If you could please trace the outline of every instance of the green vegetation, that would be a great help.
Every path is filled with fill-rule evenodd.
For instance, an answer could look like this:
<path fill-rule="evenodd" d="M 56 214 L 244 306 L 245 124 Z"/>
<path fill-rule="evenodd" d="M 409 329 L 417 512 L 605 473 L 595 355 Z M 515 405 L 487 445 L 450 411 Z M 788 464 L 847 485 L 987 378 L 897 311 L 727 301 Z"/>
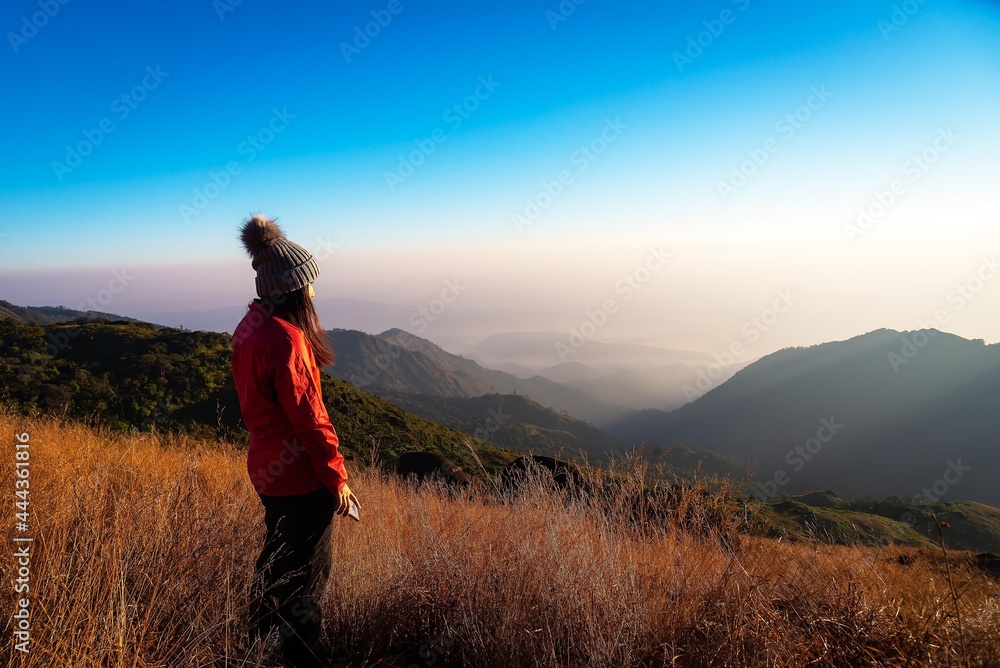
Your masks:
<path fill-rule="evenodd" d="M 971 555 L 951 553 L 946 567 L 939 549 L 844 547 L 733 534 L 742 518 L 732 510 L 720 518 L 719 495 L 704 496 L 696 485 L 674 500 L 677 513 L 638 512 L 630 503 L 591 503 L 538 483 L 521 494 L 498 496 L 485 488 L 444 495 L 383 474 L 378 468 L 356 465 L 351 472 L 362 504 L 362 522 L 336 521 L 330 537 L 336 558 L 337 595 L 322 597 L 324 624 L 343 666 L 614 666 L 618 668 L 747 666 L 841 668 L 963 665 L 957 648 L 964 643 L 970 666 L 1000 666 L 1000 582 Z M 248 479 L 239 449 L 179 436 L 157 437 L 94 429 L 56 418 L 26 419 L 0 407 L 0 433 L 30 432 L 32 532 L 41 540 L 31 555 L 31 633 L 30 654 L 17 653 L 11 640 L 0 645 L 0 664 L 6 668 L 129 666 L 275 666 L 246 644 L 249 579 L 263 534 L 262 507 Z M 14 549 L 0 551 L 0 573 L 13 573 L 24 567 Z M 0 596 L 0 606 L 14 611 L 19 594 L 9 585 Z M 8 613 L 0 623 L 0 633 L 11 639 L 18 620 Z M 10 521 L 5 534 L 9 546 L 19 533 Z M 13 477 L 8 475 L 4 495 L 13 496 Z M 962 592 L 956 609 L 950 589 Z"/>
<path fill-rule="evenodd" d="M 681 445 L 670 448 L 644 446 L 643 450 L 644 454 L 652 464 L 668 467 L 674 473 L 681 477 L 688 479 L 698 476 L 714 476 L 727 477 L 736 481 L 742 480 L 747 477 L 749 470 L 748 464 L 734 457 L 728 457 L 715 452 L 694 449 L 685 445 Z"/>
<path fill-rule="evenodd" d="M 67 416 L 118 429 L 132 428 L 182 431 L 202 436 L 215 434 L 217 401 L 221 412 L 235 397 L 228 368 L 229 338 L 221 334 L 160 329 L 146 323 L 111 322 L 101 319 L 86 319 L 43 326 L 6 319 L 0 321 L 0 398 L 24 410 L 63 413 Z"/>
<path fill-rule="evenodd" d="M 185 331 L 146 324 L 89 319 L 43 325 L 0 317 L 0 402 L 24 414 L 52 414 L 119 432 L 147 432 L 180 434 L 243 445 L 247 438 L 230 372 L 231 337 L 227 334 Z M 584 423 L 544 407 L 521 395 L 488 394 L 480 397 L 398 396 L 400 405 L 323 374 L 323 396 L 347 458 L 390 465 L 403 451 L 420 450 L 437 451 L 471 471 L 496 471 L 522 451 L 577 457 L 582 450 L 593 463 L 601 460 L 596 454 L 614 446 L 605 434 Z M 928 545 L 934 541 L 928 530 L 929 510 L 950 525 L 945 534 L 950 547 L 1000 553 L 1000 510 L 973 502 L 920 504 L 898 497 L 847 501 L 827 491 L 773 499 L 759 505 L 758 519 L 768 533 L 791 540 L 820 540 L 833 543 Z M 742 480 L 746 467 L 736 459 L 680 446 L 670 449 L 646 448 L 642 453 L 661 479 L 719 475 Z"/>
<path fill-rule="evenodd" d="M 395 403 L 427 419 L 513 450 L 551 456 L 560 456 L 571 460 L 597 462 L 606 460 L 608 452 L 620 448 L 616 441 L 599 430 L 581 421 L 543 406 L 522 395 L 491 394 L 475 397 L 446 397 L 397 393 L 387 393 L 386 397 Z"/>
<path fill-rule="evenodd" d="M 181 433 L 204 438 L 245 443 L 248 434 L 242 421 L 230 369 L 231 338 L 228 334 L 161 329 L 145 323 L 110 322 L 102 319 L 86 319 L 43 326 L 0 318 L 0 401 L 24 412 L 55 414 L 114 429 Z M 386 401 L 324 374 L 322 378 L 324 399 L 346 455 L 392 462 L 402 451 L 431 449 L 474 471 L 475 460 L 465 442 L 470 441 L 484 466 L 494 471 L 515 455 L 418 417 Z"/>
<path fill-rule="evenodd" d="M 83 311 L 69 308 L 64 306 L 50 307 L 28 307 L 18 306 L 4 300 L 0 300 L 0 319 L 11 319 L 44 325 L 70 321 L 81 318 L 105 319 L 110 321 L 141 322 L 133 318 L 92 310 Z"/>
<path fill-rule="evenodd" d="M 977 551 L 1000 552 L 1000 509 L 973 502 L 946 503 L 940 502 L 919 504 L 896 496 L 879 499 L 867 497 L 854 500 L 842 500 L 829 490 L 813 492 L 791 497 L 783 496 L 770 500 L 762 506 L 759 519 L 768 527 L 770 535 L 795 540 L 814 538 L 828 543 L 875 545 L 892 544 L 925 547 L 937 546 L 937 534 L 930 516 L 931 512 L 948 525 L 944 536 L 951 548 Z"/>
<path fill-rule="evenodd" d="M 392 463 L 403 453 L 409 451 L 430 451 L 439 453 L 475 473 L 480 464 L 492 474 L 517 457 L 515 453 L 482 442 L 467 435 L 417 416 L 375 395 L 358 390 L 346 382 L 323 375 L 322 379 L 324 399 L 339 435 L 348 452 L 356 453 L 367 462 L 374 458 L 383 463 Z M 472 444 L 475 451 L 474 458 L 466 443 Z"/>

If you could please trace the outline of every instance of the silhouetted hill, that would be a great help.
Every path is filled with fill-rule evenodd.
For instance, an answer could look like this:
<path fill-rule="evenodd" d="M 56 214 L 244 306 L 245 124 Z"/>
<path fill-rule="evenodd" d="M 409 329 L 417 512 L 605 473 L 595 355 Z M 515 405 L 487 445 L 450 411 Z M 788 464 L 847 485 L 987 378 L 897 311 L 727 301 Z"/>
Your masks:
<path fill-rule="evenodd" d="M 649 409 L 612 425 L 607 431 L 621 440 L 668 446 L 681 443 L 755 462 L 762 494 L 831 487 L 851 498 L 862 495 L 965 499 L 1000 505 L 1000 487 L 994 482 L 1000 459 L 997 436 L 1000 431 L 1000 347 L 932 330 L 902 333 L 890 330 L 879 330 L 847 341 L 782 350 L 759 360 L 701 398 L 670 413 Z"/>
<path fill-rule="evenodd" d="M 329 333 L 338 356 L 334 365 L 327 369 L 328 373 L 377 394 L 396 393 L 449 397 L 474 397 L 492 393 L 525 395 L 540 404 L 598 426 L 628 414 L 632 411 L 626 407 L 597 399 L 585 392 L 539 376 L 523 379 L 504 372 L 485 368 L 473 361 L 447 352 L 430 342 L 398 329 L 391 329 L 377 336 L 351 330 L 333 330 Z"/>

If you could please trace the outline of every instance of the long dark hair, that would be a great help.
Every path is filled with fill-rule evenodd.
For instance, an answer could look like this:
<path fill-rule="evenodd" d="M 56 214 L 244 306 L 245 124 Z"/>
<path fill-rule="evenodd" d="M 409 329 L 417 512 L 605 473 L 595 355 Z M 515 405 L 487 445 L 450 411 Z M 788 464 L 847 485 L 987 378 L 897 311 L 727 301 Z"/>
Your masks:
<path fill-rule="evenodd" d="M 332 364 L 335 358 L 335 353 L 332 348 L 328 336 L 322 327 L 312 299 L 308 293 L 308 285 L 300 289 L 273 297 L 262 298 L 257 300 L 272 314 L 300 328 L 311 347 L 318 366 L 321 368 Z"/>

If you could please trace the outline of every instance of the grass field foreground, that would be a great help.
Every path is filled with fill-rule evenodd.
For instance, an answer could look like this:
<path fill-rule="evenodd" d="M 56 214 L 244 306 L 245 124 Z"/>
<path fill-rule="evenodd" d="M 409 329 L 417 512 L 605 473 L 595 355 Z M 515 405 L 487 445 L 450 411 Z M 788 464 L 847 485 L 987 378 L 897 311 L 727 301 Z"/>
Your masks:
<path fill-rule="evenodd" d="M 402 483 L 373 469 L 351 469 L 363 516 L 362 523 L 334 520 L 334 575 L 324 605 L 329 637 L 350 665 L 587 666 L 805 666 L 1000 665 L 1000 583 L 951 554 L 951 568 L 966 649 L 963 657 L 952 590 L 940 555 L 917 550 L 879 549 L 787 542 L 730 533 L 688 521 L 636 527 L 621 511 L 600 512 L 539 485 L 503 502 L 479 491 L 452 496 Z M 30 653 L 13 650 L 14 619 L 5 614 L 0 666 L 255 666 L 244 644 L 247 584 L 263 533 L 263 512 L 248 479 L 240 449 L 181 437 L 114 434 L 51 418 L 29 419 L 0 410 L 0 430 L 9 447 L 1 488 L 9 509 L 0 564 L 5 584 L 15 580 L 14 536 L 33 536 L 30 570 Z M 14 434 L 30 434 L 30 531 L 17 532 L 14 517 Z M 9 585 L 4 592 L 4 610 L 14 610 L 18 596 Z"/>

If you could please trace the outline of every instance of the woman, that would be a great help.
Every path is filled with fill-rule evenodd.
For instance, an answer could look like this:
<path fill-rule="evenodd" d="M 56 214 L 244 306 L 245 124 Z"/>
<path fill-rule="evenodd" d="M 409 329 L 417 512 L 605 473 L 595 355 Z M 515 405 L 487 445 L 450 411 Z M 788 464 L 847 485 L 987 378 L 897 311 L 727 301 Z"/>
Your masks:
<path fill-rule="evenodd" d="M 240 237 L 256 271 L 256 298 L 233 335 L 232 371 L 244 421 L 250 432 L 247 471 L 265 509 L 265 544 L 256 563 L 251 599 L 250 641 L 261 646 L 278 646 L 282 659 L 296 667 L 328 665 L 329 656 L 320 643 L 321 618 L 320 599 L 330 571 L 330 531 L 333 514 L 347 515 L 356 500 L 347 483 L 348 476 L 338 449 L 339 441 L 322 400 L 319 369 L 331 363 L 334 356 L 313 305 L 313 283 L 320 271 L 311 253 L 287 239 L 274 220 L 257 214 L 244 221 Z"/>

